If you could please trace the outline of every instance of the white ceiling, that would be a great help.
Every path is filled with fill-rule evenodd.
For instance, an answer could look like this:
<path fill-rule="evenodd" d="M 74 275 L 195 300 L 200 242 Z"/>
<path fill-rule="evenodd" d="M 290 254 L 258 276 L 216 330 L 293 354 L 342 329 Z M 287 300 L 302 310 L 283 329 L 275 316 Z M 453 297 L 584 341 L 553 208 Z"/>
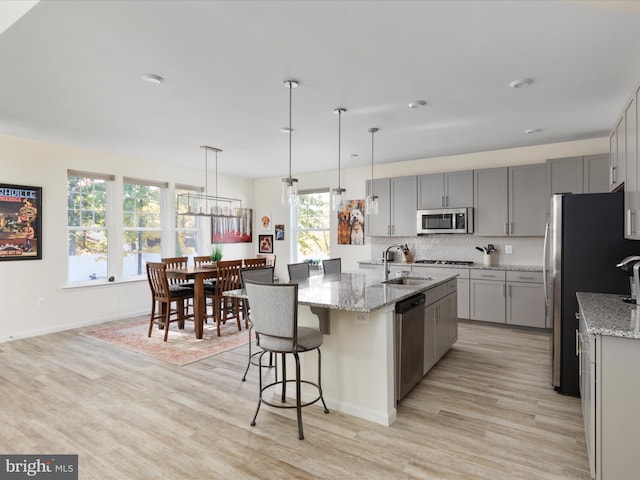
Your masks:
<path fill-rule="evenodd" d="M 288 90 L 282 82 L 291 77 L 301 82 L 293 92 L 293 174 L 337 168 L 337 118 L 332 109 L 343 106 L 348 110 L 342 117 L 342 167 L 371 164 L 371 139 L 366 129 L 376 126 L 375 160 L 380 163 L 607 136 L 640 74 L 640 11 L 634 2 L 494 1 L 89 1 L 41 1 L 0 35 L 0 132 L 72 145 L 128 156 L 204 168 L 203 144 L 220 147 L 219 172 L 254 178 L 288 174 L 288 136 L 279 130 L 288 124 Z M 157 87 L 141 81 L 144 73 L 160 74 L 166 81 Z M 524 77 L 534 80 L 528 88 L 510 89 L 509 82 Z M 413 110 L 406 105 L 415 99 L 428 101 L 426 108 Z M 523 131 L 536 128 L 541 132 L 527 135 Z"/>

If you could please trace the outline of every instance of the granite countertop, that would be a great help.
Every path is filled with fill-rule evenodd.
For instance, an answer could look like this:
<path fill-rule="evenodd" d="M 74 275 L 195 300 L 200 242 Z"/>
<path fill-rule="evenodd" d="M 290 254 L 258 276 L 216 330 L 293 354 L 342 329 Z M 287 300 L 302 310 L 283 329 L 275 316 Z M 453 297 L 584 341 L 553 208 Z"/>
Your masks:
<path fill-rule="evenodd" d="M 485 269 L 490 270 L 511 271 L 542 272 L 543 270 L 542 266 L 530 265 L 496 265 L 488 266 L 481 263 L 475 263 L 471 265 L 429 264 L 412 262 L 414 263 L 393 262 L 389 262 L 388 265 L 403 266 L 419 266 L 441 268 L 475 269 Z M 383 266 L 383 262 L 380 260 L 370 260 L 368 261 L 359 261 L 358 264 L 377 265 Z"/>
<path fill-rule="evenodd" d="M 430 276 L 421 285 L 405 285 L 383 284 L 383 272 L 375 270 L 355 270 L 357 271 L 312 276 L 307 280 L 299 282 L 298 297 L 298 304 L 314 307 L 369 313 L 410 297 L 416 294 L 430 289 L 458 276 L 456 275 L 444 275 L 440 277 Z M 224 293 L 228 296 L 244 298 L 247 294 L 242 290 L 235 290 Z M 411 278 L 419 278 L 419 276 L 411 276 Z"/>
<path fill-rule="evenodd" d="M 626 303 L 621 300 L 622 295 L 614 294 L 591 293 L 577 292 L 577 298 L 587 329 L 588 333 L 594 334 L 635 339 L 640 339 L 640 313 L 636 305 Z"/>

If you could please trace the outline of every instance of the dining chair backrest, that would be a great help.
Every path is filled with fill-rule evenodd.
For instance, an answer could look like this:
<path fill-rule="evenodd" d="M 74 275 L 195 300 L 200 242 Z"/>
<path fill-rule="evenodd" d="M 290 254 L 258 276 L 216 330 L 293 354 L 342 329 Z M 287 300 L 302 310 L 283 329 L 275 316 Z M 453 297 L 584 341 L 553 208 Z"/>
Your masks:
<path fill-rule="evenodd" d="M 251 316 L 255 331 L 260 339 L 262 335 L 276 338 L 282 341 L 282 347 L 278 351 L 295 351 L 297 346 L 298 300 L 298 284 L 265 284 L 246 281 L 247 298 L 251 305 L 252 312 Z"/>
<path fill-rule="evenodd" d="M 161 259 L 162 263 L 166 264 L 167 268 L 187 268 L 188 262 L 188 257 L 165 257 Z M 189 283 L 187 282 L 189 281 L 172 278 L 168 280 L 169 284 L 173 285 Z"/>
<path fill-rule="evenodd" d="M 262 268 L 245 268 L 241 270 L 241 284 L 244 289 L 246 280 L 258 283 L 274 283 L 274 267 L 264 267 Z"/>
<path fill-rule="evenodd" d="M 267 266 L 267 259 L 265 258 L 252 258 L 250 259 L 244 259 L 244 267 L 245 269 L 254 268 L 258 268 Z"/>
<path fill-rule="evenodd" d="M 147 277 L 153 297 L 157 300 L 167 302 L 170 296 L 170 288 L 166 273 L 167 264 L 163 262 L 148 262 L 146 265 Z"/>
<path fill-rule="evenodd" d="M 257 254 L 256 257 L 259 258 L 265 258 L 267 261 L 267 265 L 270 266 L 275 267 L 276 263 L 276 255 L 274 254 Z"/>
<path fill-rule="evenodd" d="M 242 267 L 242 260 L 233 260 L 229 261 L 219 261 L 216 263 L 217 269 L 216 286 L 220 296 L 223 292 L 240 288 L 240 271 Z"/>
<path fill-rule="evenodd" d="M 341 273 L 341 258 L 334 258 L 332 259 L 327 259 L 322 261 L 323 270 L 324 274 Z"/>
<path fill-rule="evenodd" d="M 209 255 L 205 255 L 203 256 L 195 256 L 194 259 L 194 266 L 197 268 L 203 267 L 201 266 L 205 265 L 210 265 L 213 263 L 210 256 Z"/>
<path fill-rule="evenodd" d="M 308 279 L 310 275 L 310 270 L 309 263 L 303 262 L 302 263 L 288 264 L 288 271 L 291 284 Z"/>

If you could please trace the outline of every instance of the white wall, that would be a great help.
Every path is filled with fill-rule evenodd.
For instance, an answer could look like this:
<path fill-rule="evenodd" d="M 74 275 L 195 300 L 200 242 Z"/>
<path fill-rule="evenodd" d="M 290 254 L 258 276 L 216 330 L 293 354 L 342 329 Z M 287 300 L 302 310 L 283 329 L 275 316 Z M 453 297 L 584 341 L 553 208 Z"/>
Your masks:
<path fill-rule="evenodd" d="M 157 163 L 105 154 L 100 152 L 30 140 L 16 137 L 0 135 L 0 182 L 43 187 L 43 229 L 42 260 L 0 262 L 0 341 L 70 328 L 76 326 L 126 317 L 150 311 L 150 293 L 146 280 L 133 282 L 113 283 L 66 289 L 67 267 L 67 226 L 66 197 L 67 169 L 109 174 L 199 186 L 204 186 L 204 162 L 201 170 L 170 167 Z M 253 180 L 218 176 L 218 195 L 243 199 L 243 206 L 253 206 Z M 256 255 L 255 244 L 226 244 L 225 258 L 239 258 Z M 208 241 L 204 241 L 202 254 L 207 254 Z M 209 186 L 216 181 L 210 171 Z"/>
<path fill-rule="evenodd" d="M 66 289 L 67 242 L 66 217 L 66 169 L 72 169 L 195 185 L 204 185 L 204 170 L 177 168 L 152 162 L 112 155 L 90 150 L 0 135 L 0 182 L 43 187 L 43 259 L 31 261 L 2 261 L 0 267 L 0 341 L 59 330 L 149 312 L 150 295 L 146 281 L 108 284 Z M 608 152 L 608 138 L 597 139 L 532 147 L 418 160 L 375 166 L 376 178 L 543 162 L 548 158 Z M 254 209 L 254 218 L 265 212 L 271 214 L 274 224 L 285 224 L 285 241 L 274 241 L 274 252 L 277 256 L 276 274 L 287 279 L 286 266 L 290 258 L 291 227 L 288 210 L 280 205 L 280 177 L 256 180 L 219 176 L 219 195 L 242 199 L 244 206 Z M 378 259 L 379 253 L 371 247 L 387 239 L 367 239 L 364 246 L 337 245 L 336 218 L 334 214 L 331 236 L 331 254 L 342 258 L 344 270 L 356 268 L 359 260 Z M 342 186 L 347 189 L 347 199 L 365 198 L 365 180 L 370 177 L 370 167 L 345 168 L 342 175 Z M 300 189 L 326 188 L 333 187 L 337 180 L 336 169 L 312 174 L 295 175 L 295 161 L 293 174 L 300 179 Z M 255 256 L 257 252 L 257 230 L 254 223 L 254 244 L 225 244 L 225 259 Z M 415 249 L 427 248 L 427 243 L 416 243 Z M 538 248 L 534 246 L 532 258 L 538 256 Z M 209 186 L 215 182 L 210 172 Z M 458 248 L 452 242 L 448 248 Z M 514 248 L 514 254 L 522 250 Z"/>

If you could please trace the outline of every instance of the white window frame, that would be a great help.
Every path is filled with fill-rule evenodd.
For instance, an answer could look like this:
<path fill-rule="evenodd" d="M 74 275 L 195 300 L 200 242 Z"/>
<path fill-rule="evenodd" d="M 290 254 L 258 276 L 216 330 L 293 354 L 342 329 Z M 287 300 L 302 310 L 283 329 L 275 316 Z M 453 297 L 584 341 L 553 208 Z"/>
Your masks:
<path fill-rule="evenodd" d="M 303 231 L 327 231 L 330 239 L 331 237 L 331 200 L 329 187 L 325 188 L 322 188 L 299 191 L 298 195 L 324 194 L 326 193 L 328 197 L 327 204 L 329 208 L 329 222 L 327 228 L 317 229 L 299 229 L 299 203 L 293 208 L 291 208 L 291 218 L 292 231 L 291 240 L 291 263 L 297 263 L 302 261 L 299 256 L 298 234 Z M 329 250 L 331 245 L 329 240 Z"/>

